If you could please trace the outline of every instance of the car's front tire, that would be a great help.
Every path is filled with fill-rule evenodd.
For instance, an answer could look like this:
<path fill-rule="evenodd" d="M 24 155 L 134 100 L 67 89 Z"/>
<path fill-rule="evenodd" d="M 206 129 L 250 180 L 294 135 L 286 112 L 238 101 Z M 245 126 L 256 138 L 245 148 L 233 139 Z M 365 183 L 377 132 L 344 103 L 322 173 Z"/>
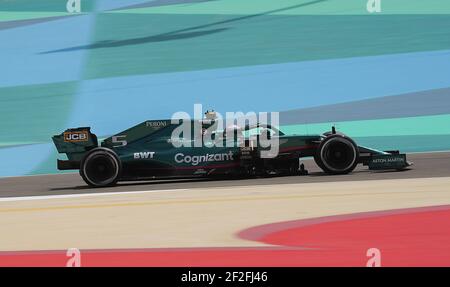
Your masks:
<path fill-rule="evenodd" d="M 80 167 L 80 174 L 85 182 L 89 185 L 93 187 L 102 187 L 111 186 L 115 185 L 120 177 L 121 171 L 121 164 L 119 159 L 115 153 L 111 149 L 103 148 L 99 147 L 94 149 L 87 153 L 81 162 Z"/>
<path fill-rule="evenodd" d="M 354 170 L 359 161 L 359 149 L 355 142 L 350 138 L 344 135 L 338 134 L 333 134 L 323 139 L 318 148 L 314 157 L 317 165 L 325 172 L 329 174 L 348 174 Z"/>

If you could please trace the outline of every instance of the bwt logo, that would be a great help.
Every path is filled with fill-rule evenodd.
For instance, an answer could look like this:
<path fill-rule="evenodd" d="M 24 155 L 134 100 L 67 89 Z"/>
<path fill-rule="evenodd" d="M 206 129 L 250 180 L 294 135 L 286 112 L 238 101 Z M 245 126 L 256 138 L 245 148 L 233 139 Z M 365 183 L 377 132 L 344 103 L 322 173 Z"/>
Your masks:
<path fill-rule="evenodd" d="M 80 13 L 81 11 L 81 0 L 68 0 L 66 6 L 67 12 L 70 13 Z"/>
<path fill-rule="evenodd" d="M 136 152 L 138 153 L 134 153 L 134 159 L 153 159 L 155 152 Z"/>

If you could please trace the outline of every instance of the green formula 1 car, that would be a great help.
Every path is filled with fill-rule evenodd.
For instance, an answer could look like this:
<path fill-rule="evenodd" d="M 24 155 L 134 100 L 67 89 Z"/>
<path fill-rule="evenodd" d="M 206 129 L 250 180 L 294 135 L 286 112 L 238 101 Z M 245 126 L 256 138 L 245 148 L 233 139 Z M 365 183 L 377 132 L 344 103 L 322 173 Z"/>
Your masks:
<path fill-rule="evenodd" d="M 62 134 L 53 136 L 53 140 L 59 153 L 66 153 L 68 160 L 58 160 L 57 165 L 59 170 L 79 170 L 81 176 L 88 185 L 95 187 L 111 186 L 120 181 L 162 178 L 191 177 L 240 177 L 303 174 L 307 173 L 300 159 L 306 157 L 313 157 L 318 166 L 327 174 L 346 174 L 352 172 L 358 164 L 366 165 L 372 170 L 390 169 L 397 170 L 407 168 L 410 164 L 406 159 L 406 155 L 395 151 L 381 151 L 357 145 L 350 137 L 333 130 L 321 135 L 286 135 L 273 126 L 260 124 L 248 125 L 243 128 L 236 128 L 221 130 L 211 130 L 215 120 L 180 120 L 176 123 L 172 120 L 150 120 L 107 138 L 99 145 L 96 135 L 92 133 L 89 127 L 83 127 L 65 130 Z M 200 132 L 193 132 L 189 135 L 174 137 L 174 133 L 182 124 L 201 127 Z M 270 156 L 263 156 L 272 146 L 263 143 L 268 142 L 277 145 L 276 152 Z M 209 137 L 205 137 L 205 131 L 210 131 Z"/>

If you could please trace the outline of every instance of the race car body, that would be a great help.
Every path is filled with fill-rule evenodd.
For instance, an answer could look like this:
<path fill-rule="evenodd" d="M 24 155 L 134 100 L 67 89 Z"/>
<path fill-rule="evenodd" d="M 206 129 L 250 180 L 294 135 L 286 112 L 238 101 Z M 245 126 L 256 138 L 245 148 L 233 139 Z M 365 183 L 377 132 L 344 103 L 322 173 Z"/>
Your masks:
<path fill-rule="evenodd" d="M 53 136 L 53 140 L 59 153 L 66 153 L 68 160 L 58 160 L 58 170 L 78 169 L 87 184 L 94 187 L 111 186 L 120 181 L 162 178 L 187 177 L 292 175 L 306 173 L 299 159 L 306 157 L 313 157 L 318 166 L 327 174 L 348 174 L 360 163 L 366 165 L 371 169 L 403 169 L 409 166 L 405 155 L 395 151 L 381 151 L 359 146 L 349 137 L 333 130 L 322 135 L 286 135 L 273 126 L 257 124 L 240 129 L 222 130 L 214 130 L 209 136 L 204 135 L 215 122 L 210 120 L 181 120 L 175 123 L 171 120 L 149 120 L 103 140 L 99 146 L 96 135 L 92 133 L 89 127 L 83 127 L 65 130 L 62 134 Z M 188 121 L 190 126 L 200 125 L 200 132 L 193 132 L 189 135 L 174 136 L 174 131 Z M 266 142 L 277 143 L 276 153 L 270 156 L 262 156 L 272 147 Z"/>

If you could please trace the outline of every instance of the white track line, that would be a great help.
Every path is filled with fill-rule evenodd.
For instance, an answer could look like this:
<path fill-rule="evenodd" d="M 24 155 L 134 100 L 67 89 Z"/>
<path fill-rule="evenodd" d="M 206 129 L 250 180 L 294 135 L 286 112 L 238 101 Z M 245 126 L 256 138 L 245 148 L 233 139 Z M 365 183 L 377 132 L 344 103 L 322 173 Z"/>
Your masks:
<path fill-rule="evenodd" d="M 59 199 L 73 198 L 90 197 L 104 196 L 117 195 L 130 195 L 135 194 L 156 193 L 161 192 L 182 191 L 186 191 L 189 189 L 168 189 L 164 190 L 156 190 L 140 191 L 118 192 L 114 192 L 92 193 L 68 194 L 64 195 L 54 195 L 32 196 L 14 197 L 10 197 L 0 198 L 0 202 L 28 201 L 36 200 Z"/>

